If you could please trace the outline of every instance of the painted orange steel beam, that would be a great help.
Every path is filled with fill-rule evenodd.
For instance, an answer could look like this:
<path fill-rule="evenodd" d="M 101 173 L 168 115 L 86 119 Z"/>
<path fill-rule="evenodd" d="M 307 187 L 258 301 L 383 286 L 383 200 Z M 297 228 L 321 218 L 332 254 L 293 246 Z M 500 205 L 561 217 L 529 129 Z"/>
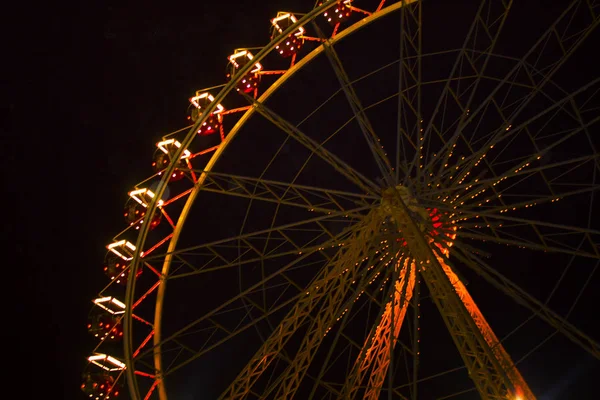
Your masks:
<path fill-rule="evenodd" d="M 291 337 L 310 315 L 315 312 L 329 291 L 334 291 L 346 279 L 344 270 L 356 265 L 356 261 L 366 255 L 365 242 L 368 238 L 372 238 L 374 234 L 380 227 L 382 220 L 376 213 L 372 213 L 359 225 L 348 245 L 340 249 L 332 263 L 325 267 L 310 285 L 305 295 L 300 299 L 261 347 L 247 365 L 219 398 L 231 400 L 244 398 L 249 394 L 252 387 L 269 367 L 271 363 L 283 349 Z"/>
<path fill-rule="evenodd" d="M 498 400 L 517 400 L 516 389 L 507 373 L 480 330 L 477 324 L 459 296 L 432 248 L 434 244 L 432 238 L 424 232 L 423 228 L 412 214 L 422 214 L 424 218 L 428 213 L 420 207 L 407 188 L 399 186 L 384 190 L 381 209 L 381 213 L 391 215 L 398 229 L 402 234 L 409 252 L 415 257 L 418 270 L 430 292 L 433 301 L 438 309 L 479 393 L 482 398 Z M 447 242 L 448 248 L 452 244 Z M 453 235 L 447 235 L 452 239 Z"/>
<path fill-rule="evenodd" d="M 313 360 L 320 345 L 333 324 L 338 320 L 347 312 L 349 308 L 341 309 L 343 303 L 352 288 L 352 284 L 360 278 L 360 271 L 364 272 L 365 268 L 361 268 L 361 262 L 354 262 L 355 259 L 350 259 L 345 263 L 349 266 L 342 271 L 343 279 L 340 279 L 339 284 L 328 292 L 322 304 L 321 309 L 317 317 L 313 321 L 305 335 L 301 345 L 293 361 L 283 374 L 283 378 L 276 395 L 274 399 L 292 399 L 299 387 L 301 382 Z M 382 249 L 382 257 L 386 257 L 389 253 Z M 366 260 L 373 265 L 378 261 Z M 363 253 L 370 247 L 367 245 Z"/>
<path fill-rule="evenodd" d="M 371 368 L 374 361 L 379 362 L 380 358 L 381 348 L 388 349 L 385 342 L 389 342 L 392 311 L 392 301 L 389 301 L 385 306 L 381 315 L 380 321 L 369 336 L 365 340 L 363 347 L 341 392 L 343 398 L 351 399 L 355 397 L 367 373 Z M 408 258 L 404 258 L 404 265 L 401 270 L 394 289 L 395 297 L 399 296 L 406 283 L 406 277 L 408 269 L 411 268 L 409 282 L 410 290 L 406 290 L 406 296 L 412 297 L 414 285 L 414 274 L 415 276 L 414 263 Z M 400 302 L 395 298 L 395 308 L 394 312 L 395 320 L 395 326 L 399 332 L 405 313 L 402 312 Z M 374 370 L 380 369 L 377 365 Z M 394 337 L 397 338 L 397 332 Z M 408 304 L 408 300 L 404 303 Z"/>
<path fill-rule="evenodd" d="M 529 387 L 516 367 L 510 356 L 506 351 L 496 336 L 476 304 L 459 278 L 445 262 L 442 257 L 438 257 L 438 261 L 452 284 L 456 292 L 474 321 L 490 348 L 514 386 L 516 399 L 523 400 L 534 400 L 536 399 Z"/>
<path fill-rule="evenodd" d="M 408 268 L 408 280 L 406 274 L 406 264 L 401 274 L 400 280 L 396 282 L 393 309 L 391 302 L 387 303 L 384 318 L 379 326 L 375 341 L 380 343 L 375 354 L 369 354 L 374 358 L 375 364 L 372 370 L 364 397 L 366 399 L 377 400 L 386 376 L 390 362 L 390 355 L 394 348 L 397 342 L 401 327 L 414 291 L 416 270 L 415 261 L 411 259 Z M 391 333 L 393 326 L 393 342 Z"/>

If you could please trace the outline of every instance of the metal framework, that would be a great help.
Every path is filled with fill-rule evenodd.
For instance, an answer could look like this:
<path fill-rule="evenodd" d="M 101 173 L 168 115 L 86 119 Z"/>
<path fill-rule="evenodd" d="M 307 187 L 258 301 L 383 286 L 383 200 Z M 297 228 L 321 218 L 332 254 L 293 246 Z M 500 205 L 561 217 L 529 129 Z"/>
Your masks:
<path fill-rule="evenodd" d="M 275 30 L 271 42 L 253 54 L 251 49 L 237 49 L 230 58 L 229 83 L 197 92 L 190 102 L 194 105 L 193 125 L 167 135 L 156 145 L 155 175 L 135 186 L 125 215 L 130 225 L 107 246 L 106 270 L 111 279 L 94 303 L 96 319 L 89 326 L 101 339 L 88 362 L 102 374 L 87 373 L 84 391 L 94 382 L 105 385 L 98 398 L 113 398 L 125 381 L 132 399 L 169 399 L 167 380 L 242 336 L 260 338 L 255 350 L 240 366 L 220 392 L 219 399 L 364 398 L 419 398 L 421 377 L 421 290 L 432 300 L 479 396 L 485 399 L 531 400 L 536 398 L 517 366 L 530 352 L 515 362 L 467 289 L 461 271 L 471 271 L 519 305 L 544 322 L 576 346 L 600 360 L 600 344 L 568 320 L 576 304 L 592 283 L 600 261 L 600 231 L 591 223 L 600 170 L 599 142 L 590 132 L 600 124 L 600 77 L 567 88 L 555 82 L 567 63 L 600 23 L 600 4 L 596 1 L 573 0 L 519 58 L 495 55 L 516 4 L 509 0 L 481 0 L 471 13 L 472 21 L 459 50 L 425 52 L 423 25 L 429 3 L 413 0 L 372 2 L 328 0 L 302 15 L 281 11 L 272 21 Z M 340 88 L 298 124 L 277 104 L 268 101 L 320 58 L 326 59 Z M 488 257 L 501 247 L 540 254 L 541 261 L 547 252 L 566 265 L 545 299 L 534 297 Z M 399 29 L 397 59 L 355 79 L 341 42 L 393 17 Z M 220 169 L 237 138 L 255 119 L 262 119 L 284 139 L 257 174 L 238 174 Z M 206 197 L 247 207 L 235 234 L 195 244 L 183 239 L 183 232 L 199 228 L 191 224 L 192 206 Z M 166 325 L 166 287 L 195 283 L 202 288 L 211 277 L 233 283 L 223 286 L 222 297 L 179 326 Z M 567 315 L 552 311 L 551 303 L 567 274 L 576 263 L 589 266 Z M 310 123 L 321 107 L 344 104 L 350 112 L 345 123 L 323 138 Z M 382 72 L 395 78 L 396 92 L 366 103 L 363 82 Z M 371 165 L 351 163 L 333 144 L 351 128 Z M 285 146 L 303 149 L 304 163 L 288 175 L 278 169 L 286 159 Z M 123 328 L 123 357 L 103 354 L 110 330 Z M 392 135 L 381 133 L 376 110 L 393 104 L 395 129 Z M 311 184 L 315 170 L 334 177 L 336 189 Z M 291 54 L 287 69 L 268 70 L 270 56 Z M 452 58 L 442 79 L 426 69 L 438 60 Z M 233 109 L 225 108 L 233 96 L 247 104 Z M 564 212 L 567 201 L 579 212 Z M 327 27 L 320 20 L 324 14 L 333 26 Z M 127 285 L 121 296 L 114 294 L 123 283 Z M 151 314 L 144 305 L 154 303 Z"/>

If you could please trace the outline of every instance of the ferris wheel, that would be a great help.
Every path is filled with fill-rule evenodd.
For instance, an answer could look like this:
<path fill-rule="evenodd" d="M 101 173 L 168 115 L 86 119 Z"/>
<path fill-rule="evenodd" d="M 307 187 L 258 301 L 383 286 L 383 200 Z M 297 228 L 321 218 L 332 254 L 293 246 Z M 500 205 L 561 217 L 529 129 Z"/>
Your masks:
<path fill-rule="evenodd" d="M 90 399 L 172 399 L 197 398 L 325 399 L 434 398 L 535 399 L 546 386 L 530 383 L 549 364 L 548 348 L 568 366 L 571 353 L 579 352 L 600 363 L 600 346 L 588 321 L 598 280 L 600 241 L 595 205 L 600 187 L 600 75 L 577 61 L 578 55 L 598 32 L 600 2 L 577 0 L 534 13 L 509 1 L 481 0 L 460 8 L 443 2 L 332 0 L 318 3 L 309 12 L 282 11 L 263 22 L 271 38 L 266 46 L 231 49 L 223 85 L 196 91 L 190 98 L 189 126 L 162 136 L 148 165 L 149 177 L 130 189 L 124 211 L 125 229 L 108 242 L 104 270 L 109 280 L 94 300 L 87 329 L 99 340 L 88 359 L 81 388 Z"/>

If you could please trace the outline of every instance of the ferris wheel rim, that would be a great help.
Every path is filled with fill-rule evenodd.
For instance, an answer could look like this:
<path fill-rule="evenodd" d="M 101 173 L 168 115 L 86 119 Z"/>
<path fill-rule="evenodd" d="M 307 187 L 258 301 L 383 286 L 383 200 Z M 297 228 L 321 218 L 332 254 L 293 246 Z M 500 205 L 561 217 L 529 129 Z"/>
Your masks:
<path fill-rule="evenodd" d="M 211 157 L 190 193 L 176 224 L 172 235 L 161 271 L 160 283 L 158 286 L 154 320 L 153 351 L 156 370 L 161 371 L 162 362 L 161 341 L 161 330 L 162 310 L 166 289 L 166 280 L 172 260 L 171 252 L 177 245 L 183 226 L 208 173 L 220 158 L 229 144 L 248 120 L 256 112 L 256 107 L 251 107 L 241 116 Z M 404 0 L 385 7 L 357 21 L 336 34 L 306 55 L 267 88 L 257 101 L 263 103 L 300 70 L 325 51 L 325 44 L 332 45 L 337 43 L 370 24 L 406 6 L 422 0 Z M 125 372 L 130 392 L 134 400 L 140 399 L 139 390 L 132 355 L 131 339 L 132 305 L 135 298 L 135 279 L 128 280 L 125 298 L 126 312 L 124 316 Z M 251 62 L 238 71 L 238 79 L 233 79 L 224 86 L 215 97 L 215 101 L 210 104 L 188 132 L 180 147 L 173 156 L 173 160 L 177 160 L 195 136 L 198 128 L 210 115 L 222 99 L 234 90 L 236 84 L 252 67 Z M 337 0 L 330 0 L 312 10 L 281 34 L 269 42 L 254 58 L 258 63 L 264 58 L 281 42 L 285 39 L 287 31 L 293 32 L 297 27 L 311 22 L 320 16 L 322 12 L 335 4 Z M 135 273 L 141 264 L 141 254 L 149 232 L 148 226 L 144 224 L 140 230 L 136 244 L 136 248 L 130 268 L 130 273 Z M 165 171 L 154 199 L 148 207 L 148 216 L 156 212 L 158 202 L 176 165 L 173 161 Z M 168 400 L 164 380 L 156 375 L 155 380 L 160 400 Z"/>

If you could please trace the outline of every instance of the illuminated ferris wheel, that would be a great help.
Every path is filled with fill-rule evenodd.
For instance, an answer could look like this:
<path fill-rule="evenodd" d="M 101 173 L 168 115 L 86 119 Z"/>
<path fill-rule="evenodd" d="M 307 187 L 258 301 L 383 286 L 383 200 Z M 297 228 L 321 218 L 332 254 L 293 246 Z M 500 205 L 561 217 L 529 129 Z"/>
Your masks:
<path fill-rule="evenodd" d="M 334 0 L 318 3 L 309 13 L 280 12 L 270 20 L 271 40 L 266 46 L 231 49 L 224 85 L 197 91 L 190 99 L 189 126 L 161 137 L 152 159 L 153 174 L 129 190 L 124 212 L 127 227 L 108 243 L 104 269 L 109 281 L 94 300 L 87 328 L 99 341 L 88 360 L 81 389 L 90 398 L 174 399 L 187 398 L 184 393 L 203 393 L 206 398 L 322 399 L 437 398 L 535 399 L 535 352 L 544 352 L 558 336 L 574 350 L 600 360 L 600 346 L 575 318 L 591 288 L 600 259 L 600 232 L 593 223 L 600 170 L 600 77 L 574 72 L 573 60 L 600 23 L 600 2 L 576 0 L 533 16 L 510 1 L 481 0 L 458 11 L 444 2 Z M 513 17 L 544 26 L 502 39 L 514 29 Z M 564 292 L 567 279 L 577 282 Z"/>

